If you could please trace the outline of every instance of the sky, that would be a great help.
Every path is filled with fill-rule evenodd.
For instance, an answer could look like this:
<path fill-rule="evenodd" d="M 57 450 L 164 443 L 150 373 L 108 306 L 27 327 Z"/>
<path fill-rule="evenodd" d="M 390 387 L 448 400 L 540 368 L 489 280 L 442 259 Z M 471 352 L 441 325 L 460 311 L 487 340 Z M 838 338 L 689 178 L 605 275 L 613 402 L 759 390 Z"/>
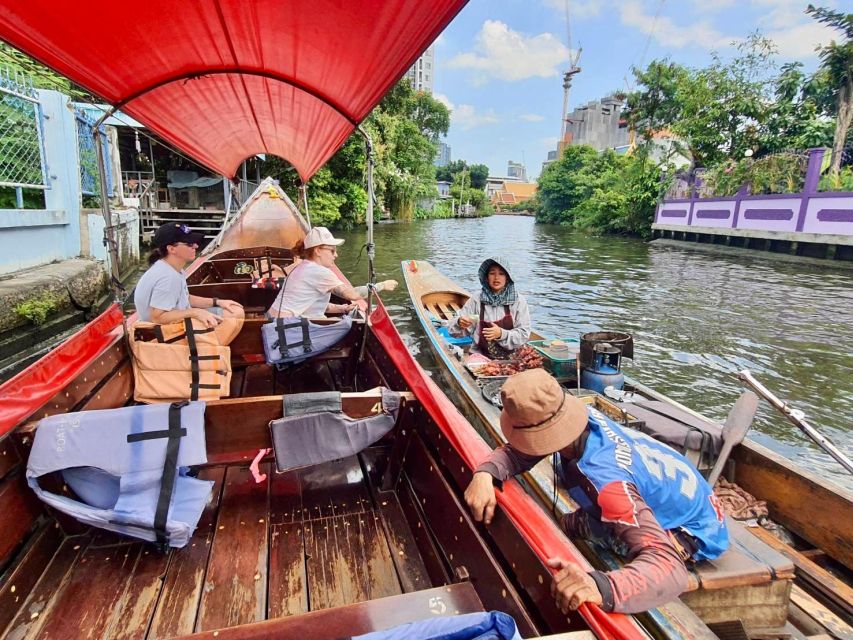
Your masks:
<path fill-rule="evenodd" d="M 491 175 L 506 175 L 508 160 L 525 162 L 531 180 L 537 176 L 549 149 L 555 149 L 560 130 L 563 94 L 562 78 L 572 51 L 582 49 L 580 60 L 581 73 L 575 76 L 571 91 L 569 110 L 618 90 L 633 90 L 631 66 L 645 67 L 652 59 L 666 58 L 695 68 L 709 64 L 713 50 L 725 57 L 732 56 L 733 44 L 757 30 L 777 43 L 779 63 L 798 59 L 811 71 L 817 66 L 816 45 L 828 43 L 835 34 L 803 13 L 808 1 L 787 0 L 569 0 L 570 25 L 573 49 L 569 49 L 565 0 L 471 0 L 435 42 L 435 65 L 434 96 L 451 108 L 451 125 L 447 140 L 453 158 L 489 165 Z M 852 5 L 838 0 L 825 0 L 816 4 L 850 12 Z"/>

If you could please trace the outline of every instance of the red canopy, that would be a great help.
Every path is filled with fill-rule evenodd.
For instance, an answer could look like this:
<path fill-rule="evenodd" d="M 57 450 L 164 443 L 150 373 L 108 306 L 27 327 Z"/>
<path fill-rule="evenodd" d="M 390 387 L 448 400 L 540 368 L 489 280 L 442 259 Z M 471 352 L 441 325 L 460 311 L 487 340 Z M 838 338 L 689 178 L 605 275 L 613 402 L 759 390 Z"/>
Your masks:
<path fill-rule="evenodd" d="M 152 0 L 127 4 L 98 0 L 82 4 L 47 0 L 0 0 L 0 37 L 123 110 L 208 167 L 231 177 L 244 159 L 258 153 L 270 153 L 287 159 L 307 181 L 339 147 L 468 0 Z"/>

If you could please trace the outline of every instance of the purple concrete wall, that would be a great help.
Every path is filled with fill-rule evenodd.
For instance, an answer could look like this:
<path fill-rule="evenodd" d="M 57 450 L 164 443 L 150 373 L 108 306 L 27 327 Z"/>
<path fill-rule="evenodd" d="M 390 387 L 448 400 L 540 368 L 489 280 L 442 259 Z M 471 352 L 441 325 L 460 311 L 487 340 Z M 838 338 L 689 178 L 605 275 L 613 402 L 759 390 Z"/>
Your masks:
<path fill-rule="evenodd" d="M 810 198 L 807 207 L 804 224 L 802 230 L 807 233 L 827 233 L 853 236 L 853 193 L 838 193 L 831 197 L 824 195 Z"/>
<path fill-rule="evenodd" d="M 659 203 L 655 217 L 655 224 L 683 226 L 686 230 L 697 227 L 792 233 L 796 232 L 853 236 L 853 192 L 817 192 L 820 175 L 820 168 L 825 149 L 810 150 L 809 164 L 803 193 L 749 196 L 741 192 L 734 197 L 701 199 L 697 198 L 665 200 Z"/>

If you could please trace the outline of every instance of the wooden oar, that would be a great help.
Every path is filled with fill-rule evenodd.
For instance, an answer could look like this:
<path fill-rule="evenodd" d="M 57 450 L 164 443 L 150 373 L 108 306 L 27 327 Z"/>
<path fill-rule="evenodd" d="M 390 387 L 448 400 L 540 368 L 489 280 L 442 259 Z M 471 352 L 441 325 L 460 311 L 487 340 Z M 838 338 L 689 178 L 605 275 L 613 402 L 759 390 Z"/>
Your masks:
<path fill-rule="evenodd" d="M 708 482 L 711 487 L 716 483 L 733 448 L 742 441 L 752 424 L 757 410 L 759 398 L 756 394 L 750 391 L 745 391 L 738 399 L 728 415 L 722 430 L 723 446 L 714 466 L 708 477 Z"/>

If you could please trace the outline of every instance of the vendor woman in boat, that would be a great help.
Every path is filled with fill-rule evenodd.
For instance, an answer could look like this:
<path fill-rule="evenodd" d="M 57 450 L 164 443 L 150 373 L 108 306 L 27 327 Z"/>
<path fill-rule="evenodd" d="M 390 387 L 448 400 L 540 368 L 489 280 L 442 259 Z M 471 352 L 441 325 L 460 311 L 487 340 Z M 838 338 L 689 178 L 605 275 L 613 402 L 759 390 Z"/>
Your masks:
<path fill-rule="evenodd" d="M 332 269 L 337 257 L 337 247 L 344 243 L 344 239 L 335 238 L 326 227 L 314 227 L 293 249 L 293 254 L 302 258 L 294 268 L 290 270 L 276 299 L 266 314 L 271 318 L 284 317 L 321 317 L 328 313 L 346 313 L 356 308 L 366 310 L 367 286 L 353 287 L 340 280 Z M 393 290 L 398 283 L 394 280 L 387 280 L 376 284 L 376 290 Z M 332 293 L 350 302 L 343 304 L 335 304 L 330 302 Z M 285 275 L 274 268 L 273 275 L 279 277 Z"/>
<path fill-rule="evenodd" d="M 448 328 L 451 335 L 457 336 L 472 335 L 479 350 L 492 359 L 508 359 L 513 352 L 526 344 L 530 336 L 531 326 L 528 304 L 524 296 L 516 291 L 514 281 L 511 275 L 509 261 L 501 257 L 490 257 L 479 266 L 478 275 L 482 288 L 480 292 L 471 296 Z"/>
<path fill-rule="evenodd" d="M 728 534 L 722 510 L 708 483 L 682 455 L 648 436 L 623 427 L 568 393 L 543 369 L 531 369 L 510 377 L 501 390 L 503 406 L 500 422 L 507 444 L 493 451 L 477 468 L 464 496 L 475 520 L 490 524 L 496 507 L 495 485 L 529 469 L 545 457 L 558 452 L 561 479 L 581 508 L 564 516 L 561 523 L 566 536 L 596 540 L 614 549 L 628 561 L 620 570 L 588 572 L 557 557 L 547 562 L 556 571 L 550 588 L 559 608 L 565 613 L 589 601 L 607 611 L 639 613 L 673 600 L 689 586 L 688 566 L 699 560 L 716 558 L 728 548 Z"/>

